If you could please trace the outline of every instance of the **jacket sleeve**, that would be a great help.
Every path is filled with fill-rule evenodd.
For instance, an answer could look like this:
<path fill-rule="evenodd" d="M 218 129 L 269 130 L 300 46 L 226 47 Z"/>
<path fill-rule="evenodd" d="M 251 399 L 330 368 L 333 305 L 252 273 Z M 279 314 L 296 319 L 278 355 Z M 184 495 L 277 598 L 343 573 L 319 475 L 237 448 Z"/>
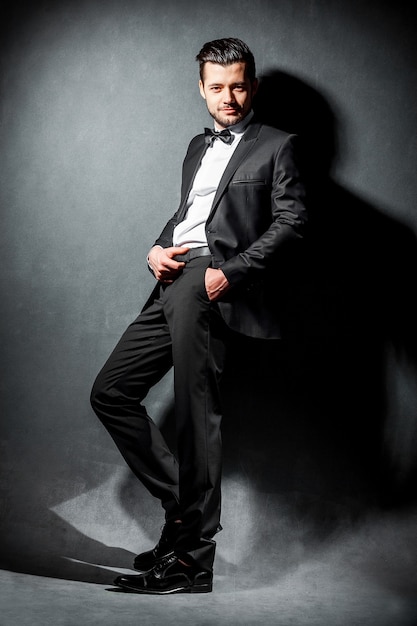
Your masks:
<path fill-rule="evenodd" d="M 255 280 L 261 277 L 262 272 L 267 269 L 281 250 L 293 241 L 302 238 L 305 225 L 307 221 L 307 212 L 305 206 L 305 191 L 295 157 L 295 144 L 297 139 L 295 135 L 289 135 L 274 157 L 271 193 L 271 211 L 272 221 L 268 229 L 256 240 L 251 243 L 245 250 L 225 261 L 220 267 L 231 285 L 237 285 L 246 280 Z"/>

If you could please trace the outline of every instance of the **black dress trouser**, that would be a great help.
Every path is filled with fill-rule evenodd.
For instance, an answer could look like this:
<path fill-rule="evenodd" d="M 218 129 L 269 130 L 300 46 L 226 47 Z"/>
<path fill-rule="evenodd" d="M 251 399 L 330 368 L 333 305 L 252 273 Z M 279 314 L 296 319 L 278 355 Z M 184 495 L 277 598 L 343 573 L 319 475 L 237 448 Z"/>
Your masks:
<path fill-rule="evenodd" d="M 128 327 L 95 381 L 91 395 L 92 407 L 114 440 L 129 467 L 154 496 L 160 500 L 165 511 L 166 520 L 182 519 L 181 529 L 175 548 L 177 555 L 188 554 L 204 568 L 212 569 L 215 550 L 213 538 L 219 526 L 220 510 L 221 450 L 219 380 L 224 367 L 226 329 L 218 311 L 217 305 L 210 302 L 205 289 L 204 274 L 211 261 L 210 257 L 198 257 L 187 264 L 179 277 L 169 285 L 160 285 L 159 297 Z M 167 372 L 174 366 L 174 380 L 177 450 L 177 460 L 169 449 L 159 429 L 149 416 L 142 403 L 148 392 Z"/>

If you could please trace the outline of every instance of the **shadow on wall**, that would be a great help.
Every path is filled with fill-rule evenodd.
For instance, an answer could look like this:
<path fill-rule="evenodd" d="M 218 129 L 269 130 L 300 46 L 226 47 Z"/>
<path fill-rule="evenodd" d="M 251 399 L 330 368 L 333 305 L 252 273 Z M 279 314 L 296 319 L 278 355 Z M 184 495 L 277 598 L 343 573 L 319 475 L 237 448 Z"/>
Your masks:
<path fill-rule="evenodd" d="M 416 412 L 406 408 L 415 406 L 417 385 L 415 377 L 417 361 L 417 306 L 412 292 L 417 264 L 417 241 L 412 231 L 358 198 L 331 180 L 330 170 L 337 157 L 336 121 L 330 107 L 316 91 L 295 77 L 274 71 L 261 80 L 255 108 L 257 115 L 266 122 L 299 136 L 302 168 L 308 189 L 310 222 L 308 236 L 301 254 L 285 260 L 285 280 L 271 292 L 271 297 L 284 297 L 286 338 L 281 347 L 243 340 L 236 345 L 229 372 L 228 389 L 236 382 L 239 411 L 232 401 L 224 428 L 238 453 L 234 432 L 241 443 L 240 461 L 248 475 L 259 481 L 259 489 L 294 490 L 320 494 L 324 499 L 354 500 L 361 508 L 371 505 L 393 506 L 416 502 L 417 458 L 409 439 L 417 440 Z M 255 450 L 258 462 L 251 468 Z"/>
<path fill-rule="evenodd" d="M 308 190 L 310 225 L 303 249 L 283 259 L 286 277 L 277 277 L 277 286 L 271 286 L 271 297 L 283 298 L 285 340 L 279 344 L 240 338 L 233 346 L 224 382 L 225 410 L 223 425 L 225 477 L 240 473 L 246 477 L 258 510 L 262 511 L 267 493 L 271 495 L 270 518 L 256 530 L 248 561 L 253 565 L 253 555 L 265 553 L 281 560 L 297 533 L 289 526 L 283 542 L 278 521 L 284 509 L 297 526 L 304 526 L 305 534 L 301 541 L 311 550 L 346 524 L 348 529 L 370 512 L 405 509 L 417 501 L 417 458 L 414 450 L 417 439 L 417 333 L 416 329 L 417 307 L 412 290 L 417 266 L 417 241 L 413 232 L 335 183 L 330 172 L 337 158 L 336 121 L 328 104 L 315 90 L 293 76 L 277 71 L 266 75 L 261 82 L 254 110 L 263 121 L 299 136 L 301 164 Z M 272 574 L 264 569 L 266 578 Z"/>
<path fill-rule="evenodd" d="M 417 364 L 416 307 L 409 289 L 415 279 L 417 248 L 413 233 L 331 181 L 329 172 L 337 153 L 335 145 L 335 121 L 329 106 L 317 92 L 296 78 L 276 71 L 262 80 L 256 103 L 257 114 L 269 123 L 299 135 L 309 193 L 311 222 L 307 243 L 294 259 L 287 258 L 279 288 L 271 287 L 271 297 L 285 297 L 285 341 L 280 344 L 240 338 L 234 342 L 224 379 L 224 486 L 239 474 L 244 476 L 256 505 L 267 493 L 280 497 L 265 514 L 265 522 L 245 548 L 257 556 L 261 585 L 262 556 L 274 549 L 283 500 L 294 519 L 303 520 L 306 542 L 313 546 L 330 536 L 334 529 L 370 510 L 384 506 L 397 507 L 415 502 L 416 463 L 413 455 L 404 453 L 408 435 L 417 429 L 409 414 L 396 423 L 394 378 L 387 354 L 397 354 L 413 367 Z M 114 576 L 112 572 L 77 562 L 77 559 L 113 568 L 130 567 L 132 554 L 122 549 L 110 548 L 87 537 L 50 511 L 44 512 L 39 501 L 31 512 L 43 521 L 43 530 L 34 518 L 34 535 L 23 538 L 12 528 L 2 537 L 8 542 L 9 556 L 1 565 L 15 571 L 108 583 Z M 118 493 L 128 517 L 139 519 L 137 498 L 130 498 L 130 475 Z M 64 537 L 69 561 L 61 556 Z M 292 543 L 291 529 L 281 542 Z M 253 582 L 254 560 L 248 557 Z M 41 545 L 47 532 L 48 551 Z M 225 524 L 239 525 L 239 521 L 225 520 Z"/>

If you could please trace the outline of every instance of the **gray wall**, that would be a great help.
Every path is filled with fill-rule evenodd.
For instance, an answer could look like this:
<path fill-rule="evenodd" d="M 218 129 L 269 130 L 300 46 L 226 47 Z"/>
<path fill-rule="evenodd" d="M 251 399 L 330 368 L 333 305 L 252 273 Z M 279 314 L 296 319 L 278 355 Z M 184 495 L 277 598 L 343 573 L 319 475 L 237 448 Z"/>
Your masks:
<path fill-rule="evenodd" d="M 415 495 L 417 404 L 415 309 L 411 295 L 415 282 L 417 212 L 415 20 L 402 4 L 351 0 L 211 1 L 88 0 L 77 2 L 6 3 L 2 37 L 1 215 L 2 425 L 1 526 L 3 566 L 22 571 L 97 581 L 107 580 L 107 570 L 77 562 L 128 567 L 132 552 L 152 544 L 163 521 L 158 506 L 133 479 L 89 407 L 89 391 L 95 376 L 126 325 L 135 317 L 153 284 L 145 262 L 145 254 L 178 203 L 181 164 L 188 141 L 210 121 L 198 92 L 195 55 L 205 41 L 224 36 L 242 37 L 253 50 L 265 86 L 263 106 L 273 122 L 304 137 L 307 171 L 315 173 L 311 185 L 312 231 L 307 256 L 308 273 L 292 301 L 287 349 L 238 344 L 231 358 L 225 396 L 225 459 L 223 532 L 219 539 L 218 569 L 241 563 L 257 549 L 252 531 L 273 539 L 283 567 L 297 560 L 301 546 L 311 546 L 365 512 L 412 503 Z M 163 422 L 171 410 L 170 376 L 148 399 L 156 420 Z"/>

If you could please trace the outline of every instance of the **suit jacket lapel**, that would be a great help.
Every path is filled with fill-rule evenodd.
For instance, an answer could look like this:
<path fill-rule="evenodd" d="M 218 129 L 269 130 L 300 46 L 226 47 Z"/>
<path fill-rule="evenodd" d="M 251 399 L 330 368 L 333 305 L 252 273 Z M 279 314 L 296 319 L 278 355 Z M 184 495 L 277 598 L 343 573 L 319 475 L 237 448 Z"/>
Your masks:
<path fill-rule="evenodd" d="M 187 156 L 187 160 L 184 165 L 182 193 L 180 208 L 179 209 L 177 222 L 179 223 L 185 216 L 187 199 L 191 190 L 194 179 L 199 168 L 203 157 L 208 147 L 204 140 L 204 135 L 201 135 L 201 142 L 197 142 L 192 151 Z"/>
<path fill-rule="evenodd" d="M 261 125 L 259 122 L 252 121 L 232 156 L 220 181 L 213 203 L 209 217 L 210 220 L 222 196 L 236 170 L 252 148 L 256 141 Z M 196 142 L 195 146 L 187 156 L 187 160 L 184 167 L 182 197 L 177 219 L 177 224 L 185 217 L 187 200 L 193 184 L 195 176 L 200 166 L 203 157 L 208 147 L 204 140 L 204 135 L 201 135 L 201 141 Z"/>
<path fill-rule="evenodd" d="M 257 139 L 261 124 L 257 122 L 250 123 L 248 128 L 232 156 L 221 179 L 214 199 L 209 218 L 211 219 L 218 205 L 220 200 L 230 181 L 237 169 L 253 147 Z"/>

